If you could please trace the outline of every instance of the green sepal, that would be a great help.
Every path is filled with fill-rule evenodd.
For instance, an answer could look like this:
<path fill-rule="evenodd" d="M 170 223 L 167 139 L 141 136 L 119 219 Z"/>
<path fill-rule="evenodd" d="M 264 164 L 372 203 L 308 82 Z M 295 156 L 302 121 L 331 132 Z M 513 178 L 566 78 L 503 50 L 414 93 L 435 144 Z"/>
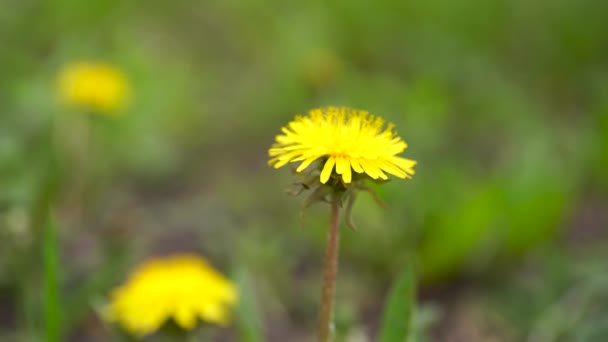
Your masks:
<path fill-rule="evenodd" d="M 320 185 L 305 199 L 300 212 L 300 216 L 303 221 L 304 215 L 306 209 L 312 205 L 319 202 L 328 202 L 331 200 L 328 198 L 333 192 L 334 194 L 334 190 L 331 186 L 325 185 Z"/>

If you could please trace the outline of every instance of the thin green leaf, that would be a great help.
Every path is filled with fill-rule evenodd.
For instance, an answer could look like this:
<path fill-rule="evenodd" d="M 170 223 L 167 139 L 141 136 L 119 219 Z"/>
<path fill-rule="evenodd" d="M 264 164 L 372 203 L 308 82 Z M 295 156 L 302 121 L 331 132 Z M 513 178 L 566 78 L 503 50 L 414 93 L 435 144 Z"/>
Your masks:
<path fill-rule="evenodd" d="M 415 279 L 412 271 L 405 271 L 400 275 L 390 291 L 386 301 L 380 329 L 378 342 L 401 342 L 405 341 L 409 334 L 411 326 L 412 315 L 414 307 L 415 295 Z"/>
<path fill-rule="evenodd" d="M 253 282 L 250 273 L 246 270 L 242 269 L 237 272 L 236 279 L 239 292 L 239 304 L 236 309 L 236 323 L 240 338 L 239 340 L 245 342 L 260 342 L 265 341 L 260 311 L 258 307 L 253 289 Z"/>
<path fill-rule="evenodd" d="M 58 279 L 58 255 L 56 226 L 51 215 L 49 215 L 48 221 L 45 226 L 43 256 L 44 265 L 45 309 L 46 342 L 58 342 L 61 340 L 60 336 L 61 332 L 60 321 L 59 296 Z"/>

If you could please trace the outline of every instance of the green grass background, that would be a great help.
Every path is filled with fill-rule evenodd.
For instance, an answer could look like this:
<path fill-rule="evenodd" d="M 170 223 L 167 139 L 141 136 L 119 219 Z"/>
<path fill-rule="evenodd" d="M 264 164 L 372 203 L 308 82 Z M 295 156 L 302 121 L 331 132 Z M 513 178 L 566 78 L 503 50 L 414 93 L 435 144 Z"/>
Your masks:
<path fill-rule="evenodd" d="M 67 341 L 106 341 L 118 338 L 96 311 L 131 267 L 149 256 L 179 251 L 201 252 L 226 274 L 245 274 L 250 311 L 268 341 L 305 341 L 314 336 L 328 208 L 319 204 L 309 210 L 303 223 L 299 219 L 300 199 L 284 194 L 291 181 L 290 171 L 267 167 L 267 151 L 279 129 L 296 115 L 316 106 L 343 105 L 366 109 L 393 122 L 409 146 L 404 156 L 419 161 L 412 181 L 393 180 L 377 190 L 390 209 L 379 208 L 362 193 L 353 214 L 359 230 L 343 232 L 337 306 L 337 337 L 339 341 L 373 340 L 379 329 L 383 303 L 394 280 L 405 270 L 417 270 L 419 300 L 413 316 L 416 341 L 604 341 L 608 339 L 608 292 L 605 279 L 608 238 L 608 20 L 608 2 L 590 0 L 522 1 L 282 1 L 150 1 L 0 0 L 0 341 L 39 341 L 44 330 L 40 233 L 31 214 L 49 171 L 45 161 L 51 152 L 47 137 L 50 122 L 54 120 L 63 181 L 55 205 L 60 257 L 58 265 L 63 332 Z M 123 69 L 132 83 L 134 99 L 122 118 L 92 117 L 94 140 L 85 160 L 74 160 L 88 133 L 82 131 L 82 116 L 60 110 L 54 95 L 54 78 L 61 65 L 78 60 L 108 61 Z M 213 330 L 216 340 L 240 340 L 234 328 Z"/>

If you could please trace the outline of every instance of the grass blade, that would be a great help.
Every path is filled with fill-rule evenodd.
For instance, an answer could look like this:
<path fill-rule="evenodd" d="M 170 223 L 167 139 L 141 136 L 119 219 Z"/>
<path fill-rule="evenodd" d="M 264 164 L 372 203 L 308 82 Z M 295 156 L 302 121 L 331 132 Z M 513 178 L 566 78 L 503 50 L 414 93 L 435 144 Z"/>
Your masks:
<path fill-rule="evenodd" d="M 398 278 L 391 289 L 386 301 L 380 329 L 378 341 L 383 342 L 404 342 L 410 333 L 412 314 L 414 309 L 415 293 L 415 279 L 412 271 L 404 271 Z"/>
<path fill-rule="evenodd" d="M 43 247 L 44 276 L 45 310 L 45 319 L 46 341 L 51 342 L 60 342 L 60 319 L 59 300 L 58 277 L 58 255 L 56 226 L 51 215 L 49 215 L 48 222 L 46 223 L 44 236 Z"/>
<path fill-rule="evenodd" d="M 239 304 L 236 310 L 236 326 L 240 336 L 240 341 L 247 342 L 261 342 L 265 341 L 263 330 L 262 317 L 257 304 L 253 289 L 253 282 L 250 274 L 247 270 L 242 269 L 237 272 L 236 279 L 239 290 Z"/>

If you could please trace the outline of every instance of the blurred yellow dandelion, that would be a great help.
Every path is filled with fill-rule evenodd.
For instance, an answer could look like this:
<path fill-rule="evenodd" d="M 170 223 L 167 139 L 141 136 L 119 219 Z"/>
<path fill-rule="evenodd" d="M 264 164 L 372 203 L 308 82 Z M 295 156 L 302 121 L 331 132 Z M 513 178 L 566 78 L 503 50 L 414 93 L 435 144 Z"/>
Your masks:
<path fill-rule="evenodd" d="M 279 168 L 291 162 L 301 162 L 296 171 L 301 172 L 313 162 L 320 159 L 323 165 L 320 175 L 320 182 L 324 184 L 328 181 L 335 167 L 335 173 L 340 176 L 344 184 L 352 183 L 353 171 L 358 174 L 364 174 L 374 179 L 388 179 L 385 172 L 401 178 L 410 178 L 414 173 L 415 161 L 396 156 L 407 148 L 407 144 L 395 133 L 393 124 L 386 125 L 383 119 L 370 115 L 367 111 L 357 110 L 345 107 L 329 107 L 311 110 L 308 116 L 298 116 L 286 126 L 281 129 L 283 134 L 276 136 L 276 143 L 269 149 L 270 165 Z"/>
<path fill-rule="evenodd" d="M 138 336 L 144 336 L 152 333 L 159 329 L 168 319 L 173 319 L 177 325 L 186 330 L 190 330 L 195 327 L 199 319 L 212 323 L 223 325 L 228 324 L 230 308 L 237 302 L 237 291 L 232 283 L 211 267 L 205 259 L 193 254 L 178 254 L 172 256 L 151 259 L 135 269 L 125 284 L 117 288 L 112 292 L 107 314 L 108 320 L 118 322 L 124 329 Z"/>
<path fill-rule="evenodd" d="M 120 70 L 109 64 L 89 62 L 76 62 L 78 63 L 68 64 L 61 69 L 57 77 L 57 90 L 59 98 L 63 104 L 70 106 L 83 108 L 89 110 L 93 110 L 105 114 L 111 114 L 124 107 L 128 101 L 130 94 L 130 86 L 126 77 Z"/>

